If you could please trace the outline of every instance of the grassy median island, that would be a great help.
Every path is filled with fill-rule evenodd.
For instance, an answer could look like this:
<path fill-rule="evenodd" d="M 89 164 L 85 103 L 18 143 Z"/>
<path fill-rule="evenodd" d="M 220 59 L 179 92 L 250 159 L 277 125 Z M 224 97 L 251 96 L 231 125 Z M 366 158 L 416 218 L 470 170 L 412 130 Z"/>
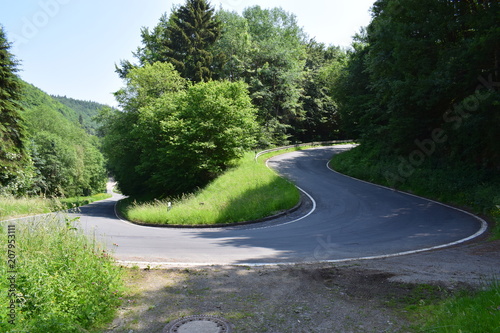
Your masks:
<path fill-rule="evenodd" d="M 120 202 L 119 207 L 122 214 L 128 219 L 135 222 L 150 224 L 191 225 L 227 224 L 260 219 L 291 208 L 297 205 L 300 199 L 300 194 L 297 188 L 290 182 L 277 175 L 274 171 L 266 167 L 262 160 L 267 157 L 263 156 L 256 162 L 254 153 L 247 153 L 233 168 L 227 171 L 203 189 L 191 195 L 187 195 L 182 198 L 148 202 L 137 202 L 131 199 Z M 171 210 L 167 205 L 171 201 Z"/>

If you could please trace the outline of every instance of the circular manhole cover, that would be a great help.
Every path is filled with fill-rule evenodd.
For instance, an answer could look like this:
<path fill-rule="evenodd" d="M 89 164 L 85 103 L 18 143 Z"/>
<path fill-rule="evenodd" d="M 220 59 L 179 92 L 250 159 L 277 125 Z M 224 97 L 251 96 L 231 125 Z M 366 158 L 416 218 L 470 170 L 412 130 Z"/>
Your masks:
<path fill-rule="evenodd" d="M 163 333 L 230 333 L 231 329 L 230 324 L 221 318 L 217 317 L 209 316 L 191 316 L 180 319 L 174 321 L 170 323 L 164 328 Z"/>

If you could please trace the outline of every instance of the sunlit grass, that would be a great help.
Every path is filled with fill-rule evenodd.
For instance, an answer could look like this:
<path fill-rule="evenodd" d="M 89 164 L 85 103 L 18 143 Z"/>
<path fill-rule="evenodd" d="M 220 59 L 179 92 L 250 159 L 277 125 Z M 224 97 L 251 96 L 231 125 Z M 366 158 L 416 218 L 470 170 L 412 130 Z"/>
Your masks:
<path fill-rule="evenodd" d="M 0 220 L 3 220 L 16 217 L 20 217 L 32 215 L 48 213 L 53 211 L 57 208 L 61 207 L 59 200 L 54 199 L 38 198 L 40 197 L 30 198 L 0 197 Z"/>
<path fill-rule="evenodd" d="M 196 193 L 184 197 L 178 200 L 167 200 L 144 203 L 122 202 L 121 209 L 126 218 L 133 221 L 151 224 L 190 225 L 232 223 L 259 219 L 293 207 L 300 201 L 300 194 L 296 187 L 290 182 L 280 177 L 273 171 L 266 167 L 264 163 L 255 161 L 253 153 L 247 153 L 237 166 L 229 170 L 206 187 Z M 167 205 L 171 201 L 171 210 Z"/>
<path fill-rule="evenodd" d="M 31 197 L 25 197 L 19 198 L 8 196 L 10 197 L 0 197 L 0 220 L 4 220 L 53 212 L 85 205 L 97 201 L 106 199 L 111 197 L 111 194 L 97 194 L 93 196 L 69 198 L 53 198 Z"/>
<path fill-rule="evenodd" d="M 437 305 L 427 306 L 420 310 L 420 315 L 422 318 L 422 326 L 417 330 L 422 332 L 437 333 L 450 333 L 465 332 L 469 333 L 500 332 L 500 283 L 497 281 L 484 290 L 466 295 L 455 297 Z"/>
<path fill-rule="evenodd" d="M 78 197 L 64 198 L 60 199 L 61 204 L 62 204 L 67 208 L 73 208 L 83 206 L 91 203 L 94 202 L 107 199 L 112 197 L 112 195 L 107 193 L 101 193 L 92 196 Z"/>

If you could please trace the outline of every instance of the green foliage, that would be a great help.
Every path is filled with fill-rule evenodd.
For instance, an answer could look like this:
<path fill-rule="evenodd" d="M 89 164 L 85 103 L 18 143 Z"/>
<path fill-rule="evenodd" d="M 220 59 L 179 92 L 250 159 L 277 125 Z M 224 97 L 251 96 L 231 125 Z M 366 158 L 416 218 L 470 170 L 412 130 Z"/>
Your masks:
<path fill-rule="evenodd" d="M 16 310 L 14 325 L 8 323 L 7 311 L 0 311 L 0 331 L 5 332 L 82 332 L 110 320 L 120 302 L 119 298 L 122 292 L 121 269 L 116 266 L 107 252 L 81 232 L 73 228 L 73 221 L 64 221 L 49 218 L 15 226 L 15 244 L 14 251 L 16 255 L 15 268 L 15 296 L 10 298 L 7 292 L 0 294 L 0 304 L 3 309 L 7 309 L 11 299 L 15 300 Z M 10 280 L 3 278 L 0 282 L 0 289 L 6 291 L 10 289 Z M 0 267 L 1 277 L 13 276 L 7 273 L 7 265 L 5 261 Z M 3 225 L 0 232 L 2 239 L 8 239 Z"/>
<path fill-rule="evenodd" d="M 61 207 L 57 199 L 49 199 L 37 197 L 26 197 L 22 198 L 10 196 L 0 196 L 0 221 L 19 217 L 49 213 L 53 211 L 60 210 Z"/>
<path fill-rule="evenodd" d="M 252 35 L 250 33 L 248 21 L 237 13 L 226 11 L 221 9 L 217 13 L 217 17 L 222 25 L 222 33 L 220 38 L 216 41 L 212 47 L 213 52 L 215 55 L 215 74 L 218 79 L 224 79 L 234 81 L 245 79 L 247 71 L 252 60 L 252 52 L 254 51 Z"/>
<path fill-rule="evenodd" d="M 33 86 L 22 81 L 15 75 L 17 63 L 8 51 L 10 46 L 5 37 L 3 29 L 0 29 L 0 137 L 1 144 L 0 157 L 0 195 L 29 195 L 66 196 L 87 195 L 104 190 L 106 175 L 104 167 L 104 160 L 98 148 L 99 143 L 81 129 L 76 112 L 67 106 L 63 105 Z"/>
<path fill-rule="evenodd" d="M 111 197 L 111 194 L 100 193 L 92 196 L 83 197 L 61 198 L 26 197 L 0 196 L 0 221 L 15 218 L 55 212 L 67 209 L 74 208 L 89 204 L 93 202 L 103 200 Z"/>
<path fill-rule="evenodd" d="M 206 81 L 210 79 L 227 80 L 233 82 L 243 80 L 248 84 L 252 103 L 258 108 L 258 120 L 261 127 L 260 146 L 285 144 L 290 141 L 328 140 L 340 135 L 337 124 L 335 104 L 329 95 L 329 70 L 333 70 L 343 59 L 342 52 L 336 48 L 326 48 L 322 45 L 312 46 L 307 41 L 307 37 L 298 24 L 295 16 L 280 8 L 266 9 L 256 6 L 245 9 L 242 16 L 235 12 L 220 10 L 214 15 L 213 11 L 204 0 L 188 0 L 185 5 L 175 9 L 171 16 L 163 15 L 158 25 L 151 30 L 147 28 L 142 29 L 142 46 L 133 54 L 139 61 L 138 66 L 124 60 L 117 71 L 123 79 L 132 69 L 159 61 L 172 63 L 181 76 L 193 82 Z"/>
<path fill-rule="evenodd" d="M 262 129 L 261 145 L 284 144 L 290 141 L 302 141 L 327 140 L 339 136 L 335 104 L 329 93 L 330 73 L 344 61 L 344 54 L 339 48 L 327 47 L 312 40 L 307 42 L 307 36 L 299 26 L 294 15 L 286 12 L 282 8 L 263 9 L 257 5 L 244 10 L 242 17 L 237 14 L 220 10 L 217 14 L 223 24 L 224 29 L 221 38 L 214 46 L 215 53 L 222 55 L 220 65 L 215 66 L 218 70 L 218 77 L 231 80 L 244 79 L 249 85 L 253 103 L 259 110 L 259 119 Z"/>
<path fill-rule="evenodd" d="M 214 58 L 211 47 L 221 36 L 221 25 L 215 15 L 214 10 L 206 0 L 186 0 L 185 4 L 174 9 L 171 16 L 163 15 L 158 25 L 151 31 L 147 28 L 143 28 L 141 32 L 143 46 L 134 55 L 140 60 L 141 66 L 158 62 L 171 62 L 184 79 L 194 82 L 208 81 L 212 78 Z M 121 77 L 125 78 L 134 65 L 127 61 L 122 61 L 121 66 L 116 68 Z"/>
<path fill-rule="evenodd" d="M 0 193 L 6 191 L 14 191 L 23 186 L 23 169 L 27 168 L 29 164 L 27 157 L 26 146 L 26 133 L 24 121 L 22 115 L 22 108 L 19 103 L 22 97 L 22 90 L 20 80 L 16 75 L 18 63 L 14 57 L 9 51 L 11 45 L 7 40 L 2 26 L 0 26 L 0 188 Z"/>
<path fill-rule="evenodd" d="M 499 81 L 500 30 L 496 23 L 500 14 L 500 2 L 494 1 L 378 0 L 373 7 L 373 19 L 367 30 L 357 36 L 346 65 L 334 81 L 332 94 L 338 105 L 342 126 L 349 136 L 360 138 L 363 146 L 334 159 L 334 163 L 341 171 L 366 180 L 380 182 L 393 187 L 405 189 L 422 195 L 472 208 L 477 212 L 487 214 L 498 222 L 498 208 L 500 203 L 498 195 L 500 159 L 498 134 L 500 130 L 500 98 Z M 494 230 L 496 237 L 500 237 L 498 225 Z"/>
<path fill-rule="evenodd" d="M 254 145 L 257 128 L 255 121 L 255 114 L 245 84 L 241 82 L 203 82 L 193 85 L 187 85 L 170 63 L 157 63 L 132 70 L 127 77 L 127 86 L 116 94 L 126 113 L 108 111 L 101 116 L 105 136 L 104 149 L 109 159 L 109 163 L 124 193 L 138 195 L 145 193 L 155 196 L 174 195 L 193 191 L 197 187 L 205 185 L 227 168 L 234 159 L 241 157 L 244 151 Z"/>
<path fill-rule="evenodd" d="M 211 67 L 213 60 L 213 56 L 209 48 L 215 43 L 220 36 L 221 31 L 220 22 L 215 18 L 214 11 L 206 0 L 187 0 L 185 5 L 179 7 L 173 14 L 169 21 L 171 24 L 167 27 L 166 32 L 170 38 L 169 45 L 168 60 L 173 63 L 184 78 L 194 82 L 209 81 L 212 76 L 212 71 Z"/>
<path fill-rule="evenodd" d="M 62 198 L 57 201 L 61 204 L 58 205 L 63 207 L 63 209 L 68 209 L 75 208 L 83 206 L 90 204 L 94 202 L 108 199 L 112 197 L 112 194 L 106 193 L 100 193 L 90 196 L 81 197 L 63 198 Z"/>
<path fill-rule="evenodd" d="M 357 35 L 353 44 L 353 49 L 347 52 L 348 60 L 344 68 L 340 68 L 336 75 L 329 76 L 332 81 L 329 85 L 331 94 L 338 107 L 338 111 L 342 130 L 346 132 L 347 137 L 361 139 L 368 137 L 374 133 L 379 126 L 373 117 L 372 108 L 377 107 L 374 101 L 375 97 L 374 93 L 370 88 L 370 79 L 366 67 L 366 59 L 369 50 L 365 41 L 365 37 L 361 35 Z"/>
<path fill-rule="evenodd" d="M 95 135 L 98 127 L 98 123 L 93 119 L 99 114 L 99 110 L 106 106 L 102 104 L 96 102 L 88 101 L 84 101 L 71 98 L 64 96 L 50 96 L 55 100 L 75 111 L 78 118 L 78 122 L 82 128 L 84 128 L 88 134 Z M 74 123 L 76 119 L 71 118 Z"/>
<path fill-rule="evenodd" d="M 499 166 L 498 140 L 492 138 L 499 132 L 499 109 L 500 93 L 498 89 L 499 75 L 498 66 L 500 30 L 496 22 L 500 14 L 500 4 L 496 1 L 432 1 L 403 0 L 395 1 L 380 0 L 375 3 L 373 10 L 373 20 L 352 51 L 346 70 L 340 77 L 334 95 L 339 101 L 341 115 L 350 133 L 357 133 L 365 142 L 374 143 L 384 140 L 390 153 L 409 154 L 417 147 L 415 142 L 431 138 L 434 131 L 442 129 L 446 131 L 446 139 L 441 144 L 438 158 L 445 157 L 465 161 L 478 167 L 494 168 Z"/>
<path fill-rule="evenodd" d="M 170 164 L 175 169 L 193 165 L 187 178 L 181 177 L 178 182 L 180 187 L 186 184 L 198 185 L 200 181 L 204 184 L 213 179 L 224 171 L 230 164 L 234 160 L 242 157 L 244 152 L 254 146 L 257 127 L 255 120 L 255 111 L 252 106 L 247 90 L 247 86 L 242 82 L 224 82 L 212 81 L 207 83 L 200 83 L 189 88 L 186 94 L 182 95 L 178 103 L 180 107 L 168 123 L 164 123 L 163 129 L 164 133 L 171 137 L 165 162 Z"/>
<path fill-rule="evenodd" d="M 34 173 L 31 185 L 27 192 L 31 194 L 42 194 L 48 196 L 75 196 L 88 195 L 103 191 L 105 187 L 106 173 L 103 157 L 99 150 L 99 141 L 88 134 L 76 123 L 66 118 L 75 115 L 74 111 L 56 101 L 42 91 L 31 85 L 23 83 L 23 93 L 24 116 L 26 120 L 30 143 L 29 147 Z"/>
<path fill-rule="evenodd" d="M 300 102 L 304 78 L 304 70 L 306 55 L 305 36 L 302 30 L 298 25 L 295 16 L 279 8 L 269 9 L 263 9 L 258 5 L 244 10 L 243 17 L 247 20 L 253 43 L 252 56 L 246 75 L 254 105 L 259 109 L 259 119 L 268 141 L 278 144 L 287 143 L 289 137 L 288 130 L 292 121 L 303 116 L 304 111 Z"/>
<path fill-rule="evenodd" d="M 296 205 L 299 199 L 299 194 L 297 189 L 294 185 L 280 177 L 262 163 L 255 163 L 253 153 L 248 153 L 239 161 L 237 166 L 228 170 L 205 188 L 195 193 L 179 199 L 169 199 L 144 203 L 138 203 L 131 200 L 122 204 L 121 210 L 128 219 L 138 222 L 154 224 L 188 225 L 199 224 L 220 224 L 254 220 L 268 216 L 279 211 L 291 208 Z M 169 201 L 173 202 L 170 210 L 168 206 Z"/>
<path fill-rule="evenodd" d="M 304 111 L 301 116 L 290 120 L 291 128 L 290 132 L 294 141 L 304 142 L 317 141 L 324 141 L 334 139 L 343 136 L 340 129 L 336 103 L 332 97 L 331 88 L 334 83 L 334 78 L 338 77 L 340 71 L 344 64 L 346 56 L 345 52 L 337 47 L 325 47 L 324 44 L 311 40 L 307 45 L 307 57 L 304 76 L 303 91 L 300 102 Z"/>
<path fill-rule="evenodd" d="M 436 333 L 468 332 L 472 333 L 493 332 L 498 332 L 500 319 L 500 284 L 495 281 L 492 285 L 481 291 L 455 297 L 438 305 L 428 306 L 418 310 L 417 313 L 422 317 L 421 324 L 419 331 L 425 332 Z"/>
<path fill-rule="evenodd" d="M 184 90 L 187 86 L 187 81 L 176 72 L 172 64 L 161 62 L 157 62 L 152 64 L 147 64 L 140 68 L 132 69 L 128 74 L 125 80 L 126 86 L 114 94 L 124 111 L 134 113 L 139 112 L 141 108 L 148 106 L 164 95 L 168 95 Z"/>

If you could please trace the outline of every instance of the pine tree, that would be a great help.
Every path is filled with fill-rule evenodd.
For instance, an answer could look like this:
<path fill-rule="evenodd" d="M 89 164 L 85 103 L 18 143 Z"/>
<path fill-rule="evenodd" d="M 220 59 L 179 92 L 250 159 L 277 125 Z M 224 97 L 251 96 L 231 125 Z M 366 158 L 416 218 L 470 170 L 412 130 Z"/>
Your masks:
<path fill-rule="evenodd" d="M 3 188 L 11 184 L 19 173 L 26 159 L 25 140 L 26 135 L 22 117 L 20 113 L 22 109 L 18 102 L 21 98 L 21 87 L 20 80 L 16 75 L 18 63 L 14 57 L 9 51 L 11 45 L 7 40 L 3 27 L 0 26 L 0 184 Z"/>
<path fill-rule="evenodd" d="M 173 64 L 183 77 L 194 82 L 209 81 L 212 77 L 214 57 L 210 49 L 213 44 L 220 38 L 222 29 L 221 23 L 215 17 L 214 10 L 206 0 L 187 0 L 186 4 L 178 8 L 172 15 L 169 20 L 167 28 L 165 32 L 168 37 L 167 44 L 167 60 Z"/>

